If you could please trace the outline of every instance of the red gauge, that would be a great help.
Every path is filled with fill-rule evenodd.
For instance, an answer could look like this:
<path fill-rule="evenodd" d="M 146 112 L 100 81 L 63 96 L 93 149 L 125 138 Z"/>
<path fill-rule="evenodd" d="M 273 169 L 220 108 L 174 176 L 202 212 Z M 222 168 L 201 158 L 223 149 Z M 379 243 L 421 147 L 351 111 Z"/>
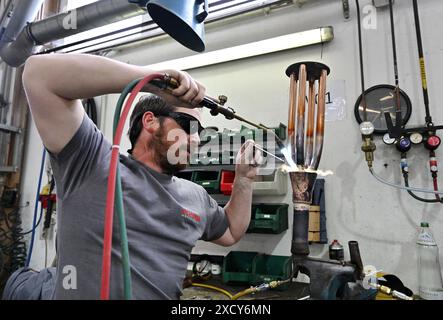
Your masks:
<path fill-rule="evenodd" d="M 434 135 L 430 136 L 429 136 L 425 144 L 425 147 L 429 150 L 436 150 L 439 146 L 441 144 L 441 140 L 438 136 Z"/>

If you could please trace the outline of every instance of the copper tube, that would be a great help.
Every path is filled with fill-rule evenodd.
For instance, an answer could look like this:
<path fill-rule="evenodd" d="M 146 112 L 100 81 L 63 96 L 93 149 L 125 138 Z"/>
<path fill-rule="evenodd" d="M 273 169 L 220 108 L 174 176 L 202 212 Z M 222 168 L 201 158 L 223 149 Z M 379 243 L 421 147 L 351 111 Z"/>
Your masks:
<path fill-rule="evenodd" d="M 322 70 L 319 82 L 318 96 L 317 117 L 316 131 L 315 142 L 315 152 L 311 164 L 310 168 L 316 170 L 318 167 L 320 160 L 323 146 L 324 132 L 324 126 L 326 90 L 326 84 L 327 70 Z"/>
<path fill-rule="evenodd" d="M 315 87 L 315 80 L 309 80 L 309 87 L 308 110 L 308 119 L 306 131 L 306 150 L 305 163 L 305 167 L 309 167 L 311 163 L 313 151 L 314 140 L 313 138 L 315 122 L 315 98 L 316 94 Z"/>
<path fill-rule="evenodd" d="M 298 80 L 298 92 L 297 110 L 296 137 L 296 149 L 297 155 L 296 160 L 296 164 L 302 166 L 304 165 L 304 126 L 305 120 L 306 86 L 307 76 L 306 65 L 302 64 L 300 67 Z"/>
<path fill-rule="evenodd" d="M 296 77 L 294 73 L 293 72 L 290 76 L 289 102 L 288 126 L 288 133 L 289 141 L 290 149 L 291 147 L 290 153 L 294 160 L 295 156 L 295 153 L 294 155 L 295 150 L 294 145 L 295 147 L 295 127 L 296 109 L 296 105 L 295 105 L 297 94 L 297 84 Z"/>

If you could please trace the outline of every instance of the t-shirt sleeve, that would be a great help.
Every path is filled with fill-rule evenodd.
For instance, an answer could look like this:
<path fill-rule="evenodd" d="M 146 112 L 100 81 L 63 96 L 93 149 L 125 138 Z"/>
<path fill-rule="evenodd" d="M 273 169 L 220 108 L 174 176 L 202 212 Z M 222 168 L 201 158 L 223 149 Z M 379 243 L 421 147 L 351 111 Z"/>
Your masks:
<path fill-rule="evenodd" d="M 72 138 L 68 143 L 59 153 L 55 154 L 49 153 L 56 183 L 58 197 L 62 198 L 76 189 L 92 174 L 95 169 L 99 168 L 103 168 L 103 161 L 110 158 L 111 150 L 111 144 L 105 138 L 89 117 L 85 114 L 82 122 L 79 128 Z"/>
<path fill-rule="evenodd" d="M 205 194 L 204 196 L 207 203 L 206 207 L 207 211 L 207 217 L 208 215 L 207 221 L 204 232 L 201 239 L 207 241 L 211 241 L 215 240 L 219 238 L 224 234 L 227 229 L 229 225 L 228 219 L 227 219 L 224 208 L 220 207 L 214 199 L 202 188 Z"/>

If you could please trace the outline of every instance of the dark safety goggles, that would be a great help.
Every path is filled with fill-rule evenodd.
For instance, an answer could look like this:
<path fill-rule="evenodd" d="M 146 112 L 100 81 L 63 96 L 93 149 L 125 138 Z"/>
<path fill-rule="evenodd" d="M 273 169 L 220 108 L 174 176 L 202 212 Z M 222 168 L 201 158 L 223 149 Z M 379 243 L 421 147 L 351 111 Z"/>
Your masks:
<path fill-rule="evenodd" d="M 163 116 L 169 117 L 176 121 L 179 126 L 189 135 L 197 133 L 200 135 L 201 133 L 204 129 L 197 118 L 189 114 L 181 112 L 169 112 L 168 114 Z"/>

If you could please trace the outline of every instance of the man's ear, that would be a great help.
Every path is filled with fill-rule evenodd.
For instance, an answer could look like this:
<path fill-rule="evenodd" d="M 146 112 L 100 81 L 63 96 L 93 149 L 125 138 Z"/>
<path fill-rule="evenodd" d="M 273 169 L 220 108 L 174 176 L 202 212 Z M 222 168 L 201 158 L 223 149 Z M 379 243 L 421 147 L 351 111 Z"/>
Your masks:
<path fill-rule="evenodd" d="M 149 112 L 145 112 L 142 118 L 142 121 L 143 129 L 148 131 L 148 132 L 152 134 L 157 130 L 159 126 L 159 122 L 158 119 L 152 112 L 148 111 Z"/>

